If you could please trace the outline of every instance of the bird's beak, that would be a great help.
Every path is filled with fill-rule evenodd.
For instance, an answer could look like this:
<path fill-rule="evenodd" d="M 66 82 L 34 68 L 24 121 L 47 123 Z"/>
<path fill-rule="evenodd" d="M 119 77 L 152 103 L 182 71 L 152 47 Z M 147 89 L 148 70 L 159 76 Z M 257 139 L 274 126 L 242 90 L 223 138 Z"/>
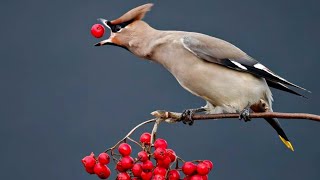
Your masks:
<path fill-rule="evenodd" d="M 108 21 L 102 18 L 98 18 L 97 20 L 99 21 L 105 26 L 109 29 L 110 29 L 110 31 L 111 33 L 109 38 L 104 40 L 100 42 L 95 44 L 95 46 L 99 46 L 108 45 L 108 44 L 112 45 L 114 44 L 111 39 L 112 32 L 110 27 L 109 27 L 107 23 Z"/>
<path fill-rule="evenodd" d="M 112 45 L 115 43 L 111 43 L 113 42 L 109 39 L 107 39 L 102 41 L 101 41 L 95 44 L 94 46 L 98 46 L 109 45 L 107 44 Z"/>

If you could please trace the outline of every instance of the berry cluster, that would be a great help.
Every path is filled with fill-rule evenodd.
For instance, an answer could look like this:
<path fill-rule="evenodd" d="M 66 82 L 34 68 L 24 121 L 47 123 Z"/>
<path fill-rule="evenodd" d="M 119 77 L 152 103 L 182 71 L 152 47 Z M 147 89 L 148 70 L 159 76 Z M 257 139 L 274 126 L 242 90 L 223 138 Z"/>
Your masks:
<path fill-rule="evenodd" d="M 111 151 L 111 155 L 116 164 L 115 170 L 118 172 L 116 180 L 178 180 L 182 179 L 180 173 L 181 170 L 185 176 L 183 179 L 188 180 L 207 180 L 209 172 L 213 169 L 213 163 L 208 160 L 199 160 L 191 162 L 185 162 L 177 156 L 175 152 L 171 149 L 168 149 L 168 145 L 166 140 L 159 138 L 155 140 L 153 146 L 151 146 L 151 133 L 143 133 L 140 137 L 140 143 L 129 139 L 139 145 L 143 149 L 138 153 L 136 158 L 132 158 L 132 149 L 130 145 L 123 142 L 117 146 L 119 154 L 113 152 L 114 148 L 108 149 Z M 110 157 L 106 152 L 102 153 L 96 158 L 92 152 L 90 156 L 83 157 L 82 162 L 86 170 L 90 174 L 95 174 L 102 179 L 107 179 L 111 174 L 110 170 L 107 166 L 110 161 Z M 179 161 L 183 163 L 182 167 L 179 167 Z M 155 147 L 152 153 L 152 147 Z"/>
<path fill-rule="evenodd" d="M 110 158 L 108 154 L 106 153 L 101 153 L 96 159 L 93 153 L 90 154 L 90 155 L 83 158 L 82 161 L 86 171 L 90 174 L 95 174 L 102 179 L 105 179 L 109 177 L 111 173 L 110 169 L 107 167 L 107 163 L 108 165 L 110 161 Z"/>

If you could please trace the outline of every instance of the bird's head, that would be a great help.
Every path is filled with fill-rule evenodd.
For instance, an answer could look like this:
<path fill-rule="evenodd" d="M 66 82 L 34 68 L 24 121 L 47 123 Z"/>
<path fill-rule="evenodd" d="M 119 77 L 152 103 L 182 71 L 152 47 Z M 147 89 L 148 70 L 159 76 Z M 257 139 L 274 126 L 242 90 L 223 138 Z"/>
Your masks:
<path fill-rule="evenodd" d="M 102 41 L 94 45 L 96 46 L 111 45 L 119 46 L 124 48 L 129 49 L 130 43 L 134 38 L 138 37 L 142 38 L 141 35 L 146 31 L 149 26 L 144 22 L 142 20 L 147 12 L 150 11 L 153 4 L 149 3 L 135 8 L 129 11 L 117 19 L 110 21 L 101 18 L 97 19 L 108 28 L 110 29 L 111 33 L 109 38 Z"/>

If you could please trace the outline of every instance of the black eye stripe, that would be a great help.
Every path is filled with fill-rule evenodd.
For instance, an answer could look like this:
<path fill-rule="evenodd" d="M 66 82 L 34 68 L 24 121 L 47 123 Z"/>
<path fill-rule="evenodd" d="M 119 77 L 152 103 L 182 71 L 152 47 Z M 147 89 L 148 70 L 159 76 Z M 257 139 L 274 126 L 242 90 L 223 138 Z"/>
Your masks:
<path fill-rule="evenodd" d="M 116 26 L 112 26 L 114 27 L 114 31 L 118 32 L 119 31 L 123 28 L 119 25 L 114 25 Z"/>
<path fill-rule="evenodd" d="M 118 24 L 114 25 L 113 23 L 112 25 L 110 21 L 107 22 L 107 24 L 111 29 L 112 32 L 116 32 L 120 31 L 120 30 L 128 25 L 134 21 L 135 20 L 132 20 Z"/>

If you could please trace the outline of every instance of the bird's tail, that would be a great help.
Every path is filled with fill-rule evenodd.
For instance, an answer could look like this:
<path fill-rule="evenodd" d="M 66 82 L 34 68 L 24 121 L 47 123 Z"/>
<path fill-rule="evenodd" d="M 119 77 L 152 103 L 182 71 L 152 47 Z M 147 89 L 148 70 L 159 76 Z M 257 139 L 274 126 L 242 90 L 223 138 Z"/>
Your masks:
<path fill-rule="evenodd" d="M 281 140 L 286 146 L 288 148 L 293 151 L 294 151 L 294 149 L 292 145 L 287 137 L 280 124 L 280 123 L 277 118 L 265 118 L 265 119 L 277 132 Z"/>

